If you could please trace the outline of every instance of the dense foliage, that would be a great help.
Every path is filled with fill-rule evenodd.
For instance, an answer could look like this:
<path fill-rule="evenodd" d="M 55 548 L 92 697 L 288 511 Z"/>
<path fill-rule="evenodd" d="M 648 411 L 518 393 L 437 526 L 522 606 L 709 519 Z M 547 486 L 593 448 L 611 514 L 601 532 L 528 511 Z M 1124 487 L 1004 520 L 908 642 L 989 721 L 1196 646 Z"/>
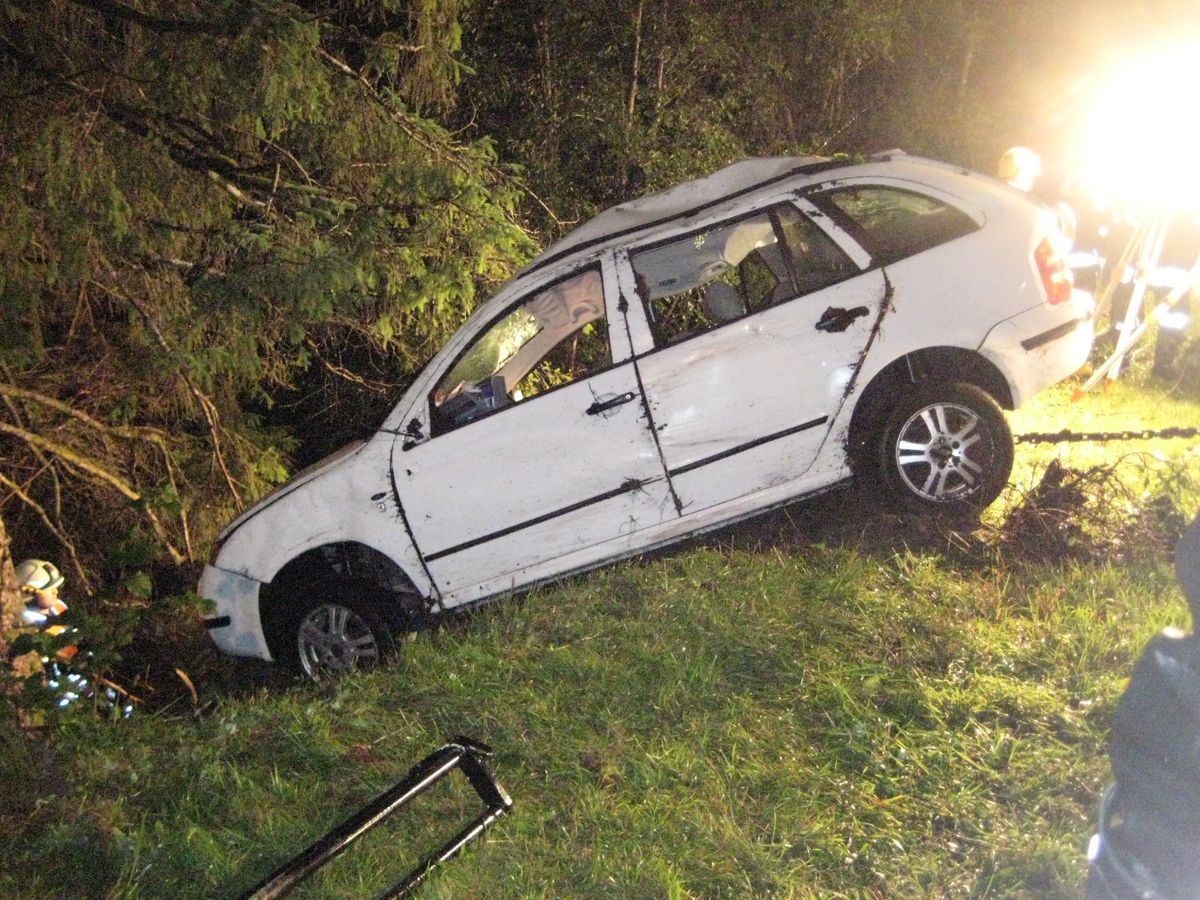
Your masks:
<path fill-rule="evenodd" d="M 512 215 L 519 194 L 486 140 L 463 143 L 429 118 L 451 102 L 459 78 L 457 3 L 185 2 L 127 6 L 106 0 L 57 0 L 34 8 L 13 1 L 0 4 L 0 70 L 3 74 L 0 272 L 4 326 L 0 355 L 0 494 L 18 546 L 61 557 L 77 591 L 97 588 L 118 537 L 150 548 L 145 556 L 181 562 L 202 556 L 214 527 L 287 473 L 290 430 L 263 424 L 272 399 L 307 373 L 309 391 L 328 390 L 327 379 L 391 383 L 401 380 L 472 303 L 478 282 L 497 279 L 527 252 L 528 241 Z M 342 411 L 352 429 L 374 426 Z"/>

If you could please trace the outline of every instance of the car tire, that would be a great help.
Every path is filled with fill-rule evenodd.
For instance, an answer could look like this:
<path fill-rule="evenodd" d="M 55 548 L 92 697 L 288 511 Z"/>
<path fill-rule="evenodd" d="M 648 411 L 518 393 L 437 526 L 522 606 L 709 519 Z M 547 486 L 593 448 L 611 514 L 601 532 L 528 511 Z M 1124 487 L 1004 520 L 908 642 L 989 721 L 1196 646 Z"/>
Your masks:
<path fill-rule="evenodd" d="M 341 583 L 321 592 L 299 607 L 298 613 L 289 618 L 280 642 L 285 660 L 297 673 L 316 681 L 343 675 L 353 671 L 369 669 L 395 657 L 396 649 L 392 626 L 369 600 L 371 592 L 366 586 Z"/>
<path fill-rule="evenodd" d="M 1011 473 L 1014 447 L 1011 431 L 1000 407 L 987 392 L 971 384 L 952 382 L 922 382 L 898 398 L 884 420 L 876 445 L 878 472 L 890 498 L 909 511 L 956 516 L 972 516 L 992 503 L 1004 489 Z"/>

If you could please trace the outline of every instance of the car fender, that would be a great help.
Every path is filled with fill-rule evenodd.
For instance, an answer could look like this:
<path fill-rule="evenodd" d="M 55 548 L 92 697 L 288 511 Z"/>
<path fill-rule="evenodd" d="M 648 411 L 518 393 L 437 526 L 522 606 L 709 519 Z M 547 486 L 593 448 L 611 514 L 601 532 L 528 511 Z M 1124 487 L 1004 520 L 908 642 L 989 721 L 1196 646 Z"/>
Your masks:
<path fill-rule="evenodd" d="M 1004 373 L 1012 389 L 1014 409 L 1040 391 L 1074 374 L 1088 360 L 1094 338 L 1095 301 L 1090 293 L 1077 289 L 1072 291 L 1071 300 L 1055 306 L 1042 304 L 1009 317 L 993 326 L 980 343 L 978 351 Z"/>
<path fill-rule="evenodd" d="M 298 486 L 287 485 L 242 516 L 225 534 L 214 566 L 268 584 L 285 564 L 308 550 L 331 544 L 355 541 L 377 551 L 394 561 L 418 590 L 427 594 L 432 590 L 406 524 L 391 480 L 390 457 L 394 435 L 380 433 L 373 439 L 324 465 L 318 464 L 316 473 L 304 473 Z"/>

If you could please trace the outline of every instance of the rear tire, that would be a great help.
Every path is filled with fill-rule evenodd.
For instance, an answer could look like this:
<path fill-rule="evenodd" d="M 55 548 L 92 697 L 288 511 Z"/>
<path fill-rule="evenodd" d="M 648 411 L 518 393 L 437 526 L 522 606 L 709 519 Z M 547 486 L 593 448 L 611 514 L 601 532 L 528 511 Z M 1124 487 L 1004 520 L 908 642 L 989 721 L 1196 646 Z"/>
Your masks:
<path fill-rule="evenodd" d="M 989 394 L 974 385 L 954 382 L 922 382 L 897 399 L 876 437 L 875 458 L 879 476 L 891 498 L 909 511 L 956 516 L 974 515 L 994 501 L 1007 484 L 1013 462 L 1013 438 L 1003 412 Z"/>

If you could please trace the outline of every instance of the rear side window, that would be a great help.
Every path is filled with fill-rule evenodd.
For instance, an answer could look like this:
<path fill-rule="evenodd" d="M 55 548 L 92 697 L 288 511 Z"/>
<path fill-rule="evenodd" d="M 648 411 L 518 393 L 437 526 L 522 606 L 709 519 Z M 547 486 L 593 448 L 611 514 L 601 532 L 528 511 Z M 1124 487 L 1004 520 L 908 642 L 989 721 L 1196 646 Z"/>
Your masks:
<path fill-rule="evenodd" d="M 631 263 L 657 346 L 676 343 L 834 283 L 858 272 L 852 262 L 820 229 L 790 205 L 781 205 L 748 217 L 722 223 L 631 254 Z"/>
<path fill-rule="evenodd" d="M 877 264 L 886 265 L 978 230 L 979 225 L 965 213 L 939 200 L 911 191 L 878 185 L 836 188 L 811 198 L 830 212 L 861 242 Z"/>

